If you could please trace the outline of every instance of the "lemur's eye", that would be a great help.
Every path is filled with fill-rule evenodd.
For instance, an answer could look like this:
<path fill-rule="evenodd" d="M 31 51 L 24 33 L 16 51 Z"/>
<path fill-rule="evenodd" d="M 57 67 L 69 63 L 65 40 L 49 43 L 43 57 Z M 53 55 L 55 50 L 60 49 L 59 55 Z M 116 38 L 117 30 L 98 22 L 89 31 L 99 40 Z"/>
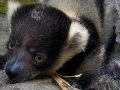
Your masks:
<path fill-rule="evenodd" d="M 9 43 L 8 46 L 9 49 L 12 50 L 15 48 L 15 44 Z"/>
<path fill-rule="evenodd" d="M 39 54 L 34 57 L 34 58 L 37 63 L 41 63 L 45 61 L 46 60 L 45 56 Z"/>

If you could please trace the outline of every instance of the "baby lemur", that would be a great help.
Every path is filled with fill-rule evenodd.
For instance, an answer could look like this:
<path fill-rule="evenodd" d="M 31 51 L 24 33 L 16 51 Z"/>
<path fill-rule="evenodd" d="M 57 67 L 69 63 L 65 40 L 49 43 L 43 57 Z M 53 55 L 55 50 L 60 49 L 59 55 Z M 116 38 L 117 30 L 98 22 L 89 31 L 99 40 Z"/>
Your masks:
<path fill-rule="evenodd" d="M 11 32 L 9 39 L 7 43 L 7 52 L 5 56 L 1 56 L 1 68 L 5 65 L 5 69 L 6 73 L 10 79 L 15 82 L 21 82 L 35 77 L 38 75 L 45 75 L 43 74 L 49 75 L 54 72 L 58 72 L 59 74 L 66 75 L 74 75 L 82 73 L 82 75 L 79 80 L 79 83 L 83 89 L 88 89 L 93 81 L 97 76 L 106 75 L 110 73 L 106 71 L 109 62 L 108 58 L 113 47 L 112 43 L 113 43 L 115 39 L 114 28 L 110 31 L 105 31 L 104 26 L 104 19 L 106 10 L 104 6 L 104 0 L 41 0 L 41 2 L 36 4 L 26 5 L 23 6 L 19 3 L 14 1 L 8 1 L 8 18 L 9 28 Z M 103 88 L 98 90 L 103 90 L 108 87 Z M 106 83 L 101 83 L 104 84 Z"/>

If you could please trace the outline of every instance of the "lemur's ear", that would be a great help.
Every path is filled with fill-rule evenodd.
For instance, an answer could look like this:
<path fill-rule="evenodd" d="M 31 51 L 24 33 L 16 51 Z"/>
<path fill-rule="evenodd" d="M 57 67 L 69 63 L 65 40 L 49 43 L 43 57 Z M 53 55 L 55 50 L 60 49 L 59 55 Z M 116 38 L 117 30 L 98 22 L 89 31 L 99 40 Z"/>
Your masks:
<path fill-rule="evenodd" d="M 57 61 L 55 65 L 53 66 L 54 70 L 58 70 L 62 65 L 64 65 L 65 62 L 69 60 L 75 55 L 78 53 L 83 52 L 84 52 L 85 49 L 87 45 L 89 37 L 89 33 L 87 29 L 88 28 L 83 27 L 85 26 L 80 23 L 78 22 L 80 21 L 72 21 L 71 25 L 70 26 L 68 35 L 67 39 L 65 43 L 65 45 L 63 45 L 63 47 L 58 57 L 58 60 L 55 61 Z"/>
<path fill-rule="evenodd" d="M 71 25 L 70 26 L 68 38 L 69 45 L 70 43 L 73 44 L 71 43 L 78 44 L 79 44 L 78 48 L 79 46 L 81 50 L 81 48 L 84 49 L 85 48 L 88 41 L 89 35 L 88 31 L 86 27 L 83 26 L 85 25 L 83 25 L 78 21 L 72 21 Z"/>
<path fill-rule="evenodd" d="M 66 53 L 66 56 L 71 57 L 73 57 L 75 53 L 76 54 L 84 51 L 87 45 L 89 37 L 89 33 L 87 29 L 88 28 L 83 27 L 85 26 L 83 25 L 78 21 L 72 21 L 72 22 L 69 29 L 68 37 L 66 41 L 66 43 L 64 47 L 63 52 L 60 54 L 63 54 L 63 57 Z M 70 59 L 65 59 L 68 60 Z"/>
<path fill-rule="evenodd" d="M 9 0 L 8 3 L 8 10 L 7 12 L 8 18 L 9 21 L 17 9 L 21 6 L 19 2 L 13 0 Z"/>

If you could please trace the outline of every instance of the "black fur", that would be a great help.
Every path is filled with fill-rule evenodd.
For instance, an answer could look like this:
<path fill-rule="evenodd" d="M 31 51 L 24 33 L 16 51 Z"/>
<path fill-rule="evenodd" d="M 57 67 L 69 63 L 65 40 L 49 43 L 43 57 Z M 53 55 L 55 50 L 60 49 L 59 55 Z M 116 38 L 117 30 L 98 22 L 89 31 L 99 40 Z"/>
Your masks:
<path fill-rule="evenodd" d="M 104 4 L 105 0 L 96 0 L 96 2 L 95 2 L 98 9 L 101 21 L 102 26 L 104 22 L 104 15 L 105 11 L 104 13 L 105 9 L 104 7 L 105 5 Z"/>
<path fill-rule="evenodd" d="M 104 57 L 104 61 L 101 68 L 101 74 L 110 74 L 109 70 L 107 69 L 109 68 L 108 65 L 111 61 L 111 54 L 114 48 L 115 40 L 116 36 L 115 31 L 116 27 L 114 25 L 113 30 L 114 31 L 110 39 L 109 40 L 109 41 L 106 46 L 106 49 Z"/>
<path fill-rule="evenodd" d="M 113 34 L 109 40 L 109 42 L 106 46 L 108 47 L 106 47 L 105 58 L 106 59 L 104 63 L 107 64 L 108 64 L 111 59 L 111 54 L 114 48 L 115 40 L 116 36 L 115 32 L 116 28 L 117 27 L 113 26 Z"/>

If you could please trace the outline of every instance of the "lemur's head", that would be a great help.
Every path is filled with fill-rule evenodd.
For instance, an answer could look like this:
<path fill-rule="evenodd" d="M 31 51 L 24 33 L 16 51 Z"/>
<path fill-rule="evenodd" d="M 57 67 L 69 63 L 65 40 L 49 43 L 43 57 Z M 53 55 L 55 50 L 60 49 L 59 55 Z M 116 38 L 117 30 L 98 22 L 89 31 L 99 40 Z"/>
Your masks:
<path fill-rule="evenodd" d="M 37 75 L 44 74 L 49 74 L 56 71 L 57 70 L 61 67 L 62 67 L 65 62 L 69 60 L 75 55 L 85 49 L 87 42 L 89 37 L 88 32 L 78 21 L 74 21 L 67 16 L 61 11 L 51 7 L 44 5 L 40 4 L 32 5 L 22 6 L 17 2 L 9 1 L 8 4 L 8 17 L 9 27 L 11 31 L 11 33 L 8 41 L 7 44 L 9 60 L 7 62 L 5 66 L 5 70 L 10 79 L 16 82 L 19 82 L 27 80 L 36 77 Z"/>

